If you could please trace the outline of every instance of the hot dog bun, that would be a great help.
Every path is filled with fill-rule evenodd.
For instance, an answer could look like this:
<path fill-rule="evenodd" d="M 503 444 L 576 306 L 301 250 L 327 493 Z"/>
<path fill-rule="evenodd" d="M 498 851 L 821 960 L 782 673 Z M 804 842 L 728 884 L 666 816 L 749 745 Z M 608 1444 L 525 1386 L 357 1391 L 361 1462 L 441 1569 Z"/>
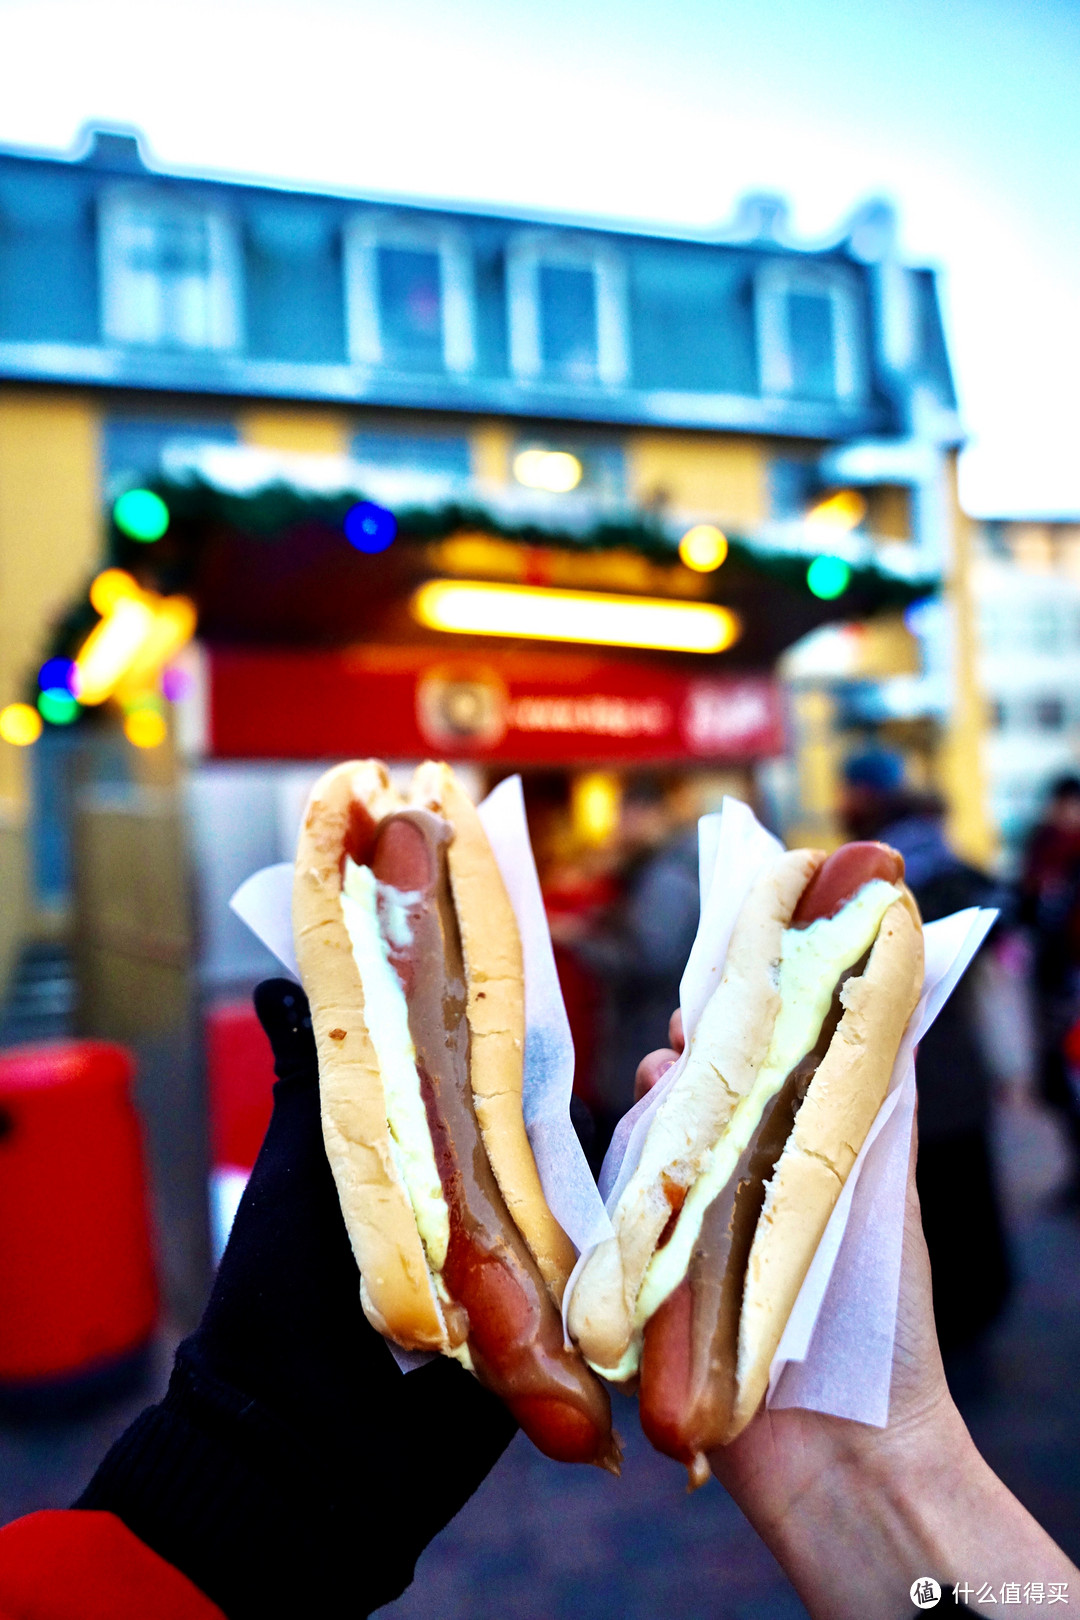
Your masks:
<path fill-rule="evenodd" d="M 341 911 L 342 865 L 353 802 L 361 803 L 376 819 L 400 807 L 402 801 L 378 761 L 353 762 L 329 770 L 316 784 L 307 803 L 299 838 L 294 878 L 293 917 L 296 958 L 309 1000 L 318 1055 L 323 1136 L 348 1233 L 361 1272 L 364 1310 L 374 1325 L 406 1348 L 448 1351 L 451 1347 L 444 1314 L 438 1299 L 407 1192 L 398 1169 L 388 1123 L 383 1076 L 365 1019 L 364 996 Z"/>
<path fill-rule="evenodd" d="M 767 1192 L 750 1251 L 740 1318 L 735 1414 L 726 1439 L 733 1440 L 753 1417 L 767 1389 L 770 1365 L 814 1254 L 858 1152 L 883 1101 L 903 1032 L 918 1000 L 924 975 L 921 922 L 915 901 L 907 889 L 885 914 L 866 969 L 844 991 L 845 1011 L 825 1057 L 814 1076 Z"/>
<path fill-rule="evenodd" d="M 363 806 L 374 821 L 410 806 L 433 810 L 454 828 L 447 857 L 461 935 L 468 996 L 466 1012 L 471 1037 L 470 1080 L 479 1128 L 498 1186 L 552 1296 L 559 1303 L 576 1255 L 547 1205 L 523 1121 L 524 979 L 521 945 L 513 910 L 478 815 L 448 766 L 429 762 L 418 768 L 406 797 L 396 791 L 381 761 L 350 761 L 327 772 L 313 788 L 302 824 L 296 860 L 293 907 L 297 961 L 310 1003 L 318 1053 L 324 1138 L 349 1235 L 362 1276 L 365 1311 L 375 1326 L 406 1348 L 448 1350 L 453 1347 L 390 1137 L 383 1077 L 365 1018 L 364 995 L 341 910 L 342 862 L 354 803 Z"/>

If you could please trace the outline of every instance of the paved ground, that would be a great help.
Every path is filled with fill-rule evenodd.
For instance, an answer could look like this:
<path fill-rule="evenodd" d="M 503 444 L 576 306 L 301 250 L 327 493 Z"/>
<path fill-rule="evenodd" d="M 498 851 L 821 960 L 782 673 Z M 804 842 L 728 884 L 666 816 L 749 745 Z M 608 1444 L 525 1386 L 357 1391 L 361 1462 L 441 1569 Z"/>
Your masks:
<path fill-rule="evenodd" d="M 797 1620 L 805 1611 L 771 1557 L 715 1481 L 691 1498 L 685 1496 L 682 1471 L 651 1451 L 641 1436 L 631 1403 L 620 1401 L 617 1419 L 628 1452 L 624 1477 L 618 1482 L 589 1470 L 559 1469 L 519 1438 L 471 1503 L 423 1557 L 413 1589 L 383 1613 L 395 1620 L 599 1620 L 618 1615 L 621 1620 Z M 1053 1123 L 1030 1105 L 1017 1103 L 1003 1113 L 1000 1132 L 1012 1227 L 1021 1281 L 1008 1311 L 981 1354 L 952 1369 L 959 1400 L 981 1449 L 1002 1476 L 1075 1559 L 1080 1557 L 1080 1287 L 1080 1215 L 1049 1212 L 1047 1202 L 1063 1171 L 1061 1151 Z M 0 1428 L 0 1522 L 37 1507 L 70 1503 L 110 1441 L 147 1398 L 139 1395 L 75 1424 Z M 161 1384 L 167 1357 L 163 1348 L 154 1380 Z"/>
<path fill-rule="evenodd" d="M 550 1465 L 519 1437 L 480 1492 L 422 1559 L 413 1589 L 383 1613 L 395 1620 L 502 1620 L 510 1612 L 523 1620 L 675 1620 L 722 1616 L 724 1620 L 786 1620 L 806 1613 L 782 1572 L 715 1481 L 691 1498 L 684 1496 L 682 1471 L 655 1454 L 643 1439 L 630 1403 L 620 1403 L 618 1425 L 628 1445 L 624 1478 L 619 1482 Z M 1054 1122 L 1021 1100 L 1001 1112 L 999 1135 L 1020 1282 L 1008 1311 L 981 1351 L 949 1369 L 958 1398 L 979 1446 L 1000 1475 L 1075 1559 L 1080 1560 L 1080 1308 L 1080 1215 L 1047 1213 L 1047 1204 L 1065 1169 Z"/>

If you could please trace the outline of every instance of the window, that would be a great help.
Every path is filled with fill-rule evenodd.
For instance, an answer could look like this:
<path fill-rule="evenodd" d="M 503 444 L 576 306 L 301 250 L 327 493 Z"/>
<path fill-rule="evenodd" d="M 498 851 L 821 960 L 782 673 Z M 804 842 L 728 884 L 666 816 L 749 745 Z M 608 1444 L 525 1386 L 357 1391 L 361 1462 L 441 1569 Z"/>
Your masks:
<path fill-rule="evenodd" d="M 421 373 L 470 372 L 475 362 L 472 261 L 465 238 L 455 229 L 399 221 L 368 213 L 353 220 L 346 232 L 345 262 L 350 354 L 359 363 Z"/>
<path fill-rule="evenodd" d="M 101 200 L 99 243 L 102 296 L 102 327 L 107 340 L 120 343 L 207 350 L 234 350 L 240 343 L 239 256 L 234 225 L 224 213 L 184 198 L 140 188 L 107 192 Z"/>
<path fill-rule="evenodd" d="M 774 261 L 761 268 L 754 287 L 761 391 L 766 395 L 781 395 L 804 400 L 826 402 L 861 398 L 865 391 L 865 377 L 855 288 L 841 266 Z"/>
<path fill-rule="evenodd" d="M 540 357 L 543 367 L 576 380 L 589 380 L 597 375 L 599 349 L 595 274 L 587 269 L 541 264 L 538 268 L 538 304 Z"/>
<path fill-rule="evenodd" d="M 236 427 L 226 420 L 146 417 L 108 417 L 104 425 L 104 458 L 106 477 L 110 491 L 130 487 L 159 473 L 166 453 L 199 451 L 206 444 L 238 444 L 240 435 Z"/>
<path fill-rule="evenodd" d="M 441 262 L 437 253 L 396 247 L 378 247 L 377 252 L 377 287 L 383 357 L 388 364 L 427 370 L 439 369 L 443 361 Z"/>
<path fill-rule="evenodd" d="M 543 233 L 524 233 L 511 241 L 507 256 L 511 367 L 517 376 L 577 384 L 600 384 L 617 387 L 626 383 L 628 371 L 626 323 L 625 270 L 621 259 L 610 244 Z"/>
<path fill-rule="evenodd" d="M 769 461 L 767 475 L 770 517 L 779 521 L 802 519 L 821 489 L 820 477 L 815 463 L 777 456 Z"/>
<path fill-rule="evenodd" d="M 365 466 L 397 472 L 417 472 L 465 481 L 470 477 L 471 463 L 469 440 L 463 435 L 432 433 L 403 433 L 384 428 L 363 428 L 352 439 L 352 458 Z"/>
<path fill-rule="evenodd" d="M 1063 649 L 1062 622 L 1055 603 L 1044 600 L 1033 603 L 1028 622 L 1028 646 L 1031 651 L 1046 655 L 1059 654 Z"/>

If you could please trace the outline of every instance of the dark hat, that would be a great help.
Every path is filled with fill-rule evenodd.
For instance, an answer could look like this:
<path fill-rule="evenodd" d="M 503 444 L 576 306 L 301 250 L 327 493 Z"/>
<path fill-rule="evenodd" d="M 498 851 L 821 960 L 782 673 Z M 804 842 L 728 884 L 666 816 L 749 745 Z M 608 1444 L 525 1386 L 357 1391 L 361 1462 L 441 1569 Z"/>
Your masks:
<path fill-rule="evenodd" d="M 867 788 L 883 793 L 895 793 L 902 785 L 904 777 L 904 763 L 901 755 L 883 748 L 871 748 L 848 757 L 843 766 L 843 778 L 849 786 Z"/>

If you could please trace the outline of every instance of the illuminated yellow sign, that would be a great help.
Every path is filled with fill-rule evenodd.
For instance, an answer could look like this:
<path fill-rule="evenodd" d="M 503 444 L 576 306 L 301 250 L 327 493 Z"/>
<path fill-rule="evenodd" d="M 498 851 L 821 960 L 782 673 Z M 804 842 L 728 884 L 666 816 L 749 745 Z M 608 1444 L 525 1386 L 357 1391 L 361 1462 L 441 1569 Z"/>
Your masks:
<path fill-rule="evenodd" d="M 433 579 L 417 589 L 410 604 L 415 618 L 427 628 L 452 633 L 528 638 L 575 643 L 635 647 L 678 652 L 717 653 L 733 645 L 742 629 L 735 614 L 719 605 L 611 595 L 603 593 Z"/>

